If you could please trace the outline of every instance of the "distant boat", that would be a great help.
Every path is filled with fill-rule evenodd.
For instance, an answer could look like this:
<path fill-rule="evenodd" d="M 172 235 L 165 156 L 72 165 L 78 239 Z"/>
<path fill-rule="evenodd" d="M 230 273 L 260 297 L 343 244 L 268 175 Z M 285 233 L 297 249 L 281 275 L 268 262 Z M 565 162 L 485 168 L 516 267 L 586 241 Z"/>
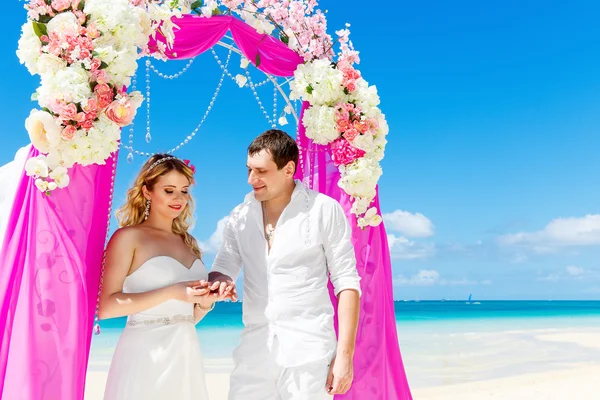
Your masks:
<path fill-rule="evenodd" d="M 470 293 L 467 301 L 466 304 L 470 304 L 472 299 L 472 293 Z"/>

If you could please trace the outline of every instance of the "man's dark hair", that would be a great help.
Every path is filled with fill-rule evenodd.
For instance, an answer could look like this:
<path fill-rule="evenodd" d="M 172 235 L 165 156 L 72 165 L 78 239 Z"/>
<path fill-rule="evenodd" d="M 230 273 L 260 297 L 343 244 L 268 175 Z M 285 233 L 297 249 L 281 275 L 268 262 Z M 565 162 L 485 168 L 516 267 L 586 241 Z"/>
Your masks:
<path fill-rule="evenodd" d="M 286 133 L 280 130 L 275 129 L 271 129 L 266 131 L 254 139 L 248 148 L 248 153 L 251 157 L 263 150 L 268 150 L 273 160 L 279 169 L 281 169 L 287 165 L 290 160 L 294 162 L 296 168 L 298 164 L 299 150 L 295 141 Z"/>

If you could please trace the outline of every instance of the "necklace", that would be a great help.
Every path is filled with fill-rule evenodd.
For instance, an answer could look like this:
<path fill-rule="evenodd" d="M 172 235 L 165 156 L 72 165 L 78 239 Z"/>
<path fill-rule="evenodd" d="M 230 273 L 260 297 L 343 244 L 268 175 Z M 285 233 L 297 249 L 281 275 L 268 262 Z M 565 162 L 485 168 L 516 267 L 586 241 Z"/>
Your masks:
<path fill-rule="evenodd" d="M 268 225 L 267 224 L 266 209 L 265 202 L 261 203 L 262 207 L 263 217 L 263 224 L 265 228 L 265 237 L 267 241 L 267 242 L 271 242 L 272 239 L 275 231 L 275 228 Z"/>

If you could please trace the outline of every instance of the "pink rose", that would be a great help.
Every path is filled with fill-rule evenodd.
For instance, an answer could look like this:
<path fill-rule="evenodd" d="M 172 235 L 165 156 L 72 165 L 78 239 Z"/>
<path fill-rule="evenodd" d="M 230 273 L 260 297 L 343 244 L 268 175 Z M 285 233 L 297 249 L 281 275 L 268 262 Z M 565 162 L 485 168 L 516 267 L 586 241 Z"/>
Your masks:
<path fill-rule="evenodd" d="M 347 90 L 350 92 L 354 92 L 356 89 L 356 85 L 353 83 L 348 83 L 348 85 L 346 85 Z"/>
<path fill-rule="evenodd" d="M 353 141 L 359 134 L 359 133 L 356 129 L 352 128 L 344 132 L 342 135 L 345 139 L 349 141 Z"/>
<path fill-rule="evenodd" d="M 66 105 L 63 105 L 59 111 L 59 115 L 63 120 L 67 121 L 74 120 L 77 114 L 77 108 L 75 104 L 74 103 L 70 103 Z"/>
<path fill-rule="evenodd" d="M 101 110 L 106 107 L 113 101 L 114 97 L 114 93 L 112 88 L 108 84 L 104 83 L 99 83 L 94 89 L 95 94 L 98 98 L 98 106 Z"/>
<path fill-rule="evenodd" d="M 101 60 L 97 58 L 92 58 L 91 63 L 91 71 L 96 71 L 101 65 Z"/>
<path fill-rule="evenodd" d="M 92 128 L 93 124 L 93 120 L 89 119 L 86 119 L 80 123 L 80 127 L 86 130 L 86 131 Z"/>
<path fill-rule="evenodd" d="M 92 71 L 92 76 L 93 80 L 99 83 L 106 83 L 108 80 L 108 76 L 103 68 L 101 71 L 99 68 L 98 70 Z"/>
<path fill-rule="evenodd" d="M 132 122 L 135 117 L 137 109 L 133 107 L 129 99 L 130 98 L 122 98 L 122 99 L 114 101 L 104 110 L 105 114 L 110 120 L 114 122 L 118 125 L 122 127 L 128 125 Z"/>
<path fill-rule="evenodd" d="M 57 11 L 64 11 L 68 8 L 71 7 L 71 1 L 69 0 L 52 0 L 52 8 L 53 8 Z"/>
<path fill-rule="evenodd" d="M 71 125 L 67 125 L 63 130 L 61 134 L 62 138 L 66 140 L 71 140 L 74 136 L 77 131 L 77 129 L 75 126 Z"/>
<path fill-rule="evenodd" d="M 362 157 L 365 155 L 365 151 L 357 148 L 351 145 L 349 141 L 343 138 L 339 138 L 331 143 L 332 155 L 332 160 L 336 166 L 343 165 L 347 165 L 352 163 L 357 159 Z"/>
<path fill-rule="evenodd" d="M 368 124 L 365 122 L 359 120 L 355 120 L 353 124 L 355 129 L 360 133 L 363 134 L 367 132 L 369 128 Z"/>
<path fill-rule="evenodd" d="M 83 107 L 83 111 L 89 114 L 90 113 L 97 112 L 98 108 L 98 102 L 96 99 L 92 98 L 93 99 L 88 99 L 87 104 L 87 105 Z"/>
<path fill-rule="evenodd" d="M 86 34 L 87 37 L 91 39 L 95 39 L 99 37 L 100 37 L 100 33 L 97 28 L 97 27 L 94 23 L 90 23 L 87 27 Z"/>

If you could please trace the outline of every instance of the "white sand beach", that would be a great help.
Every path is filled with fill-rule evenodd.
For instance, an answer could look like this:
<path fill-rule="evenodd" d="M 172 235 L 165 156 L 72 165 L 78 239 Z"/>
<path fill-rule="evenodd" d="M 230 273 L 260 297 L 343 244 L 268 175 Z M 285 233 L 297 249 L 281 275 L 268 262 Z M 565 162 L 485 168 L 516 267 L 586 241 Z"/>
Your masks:
<path fill-rule="evenodd" d="M 481 400 L 485 399 L 504 400 L 556 400 L 561 399 L 594 400 L 598 398 L 600 391 L 600 329 L 596 328 L 569 328 L 565 329 L 534 329 L 523 331 L 513 331 L 467 334 L 467 340 L 478 345 L 465 352 L 464 348 L 453 353 L 450 346 L 443 349 L 433 346 L 428 358 L 440 360 L 440 368 L 426 367 L 406 345 L 404 360 L 415 400 Z M 230 359 L 208 359 L 206 363 L 208 374 L 207 378 L 210 400 L 227 400 L 229 373 L 233 366 Z M 90 371 L 88 375 L 85 400 L 102 400 L 107 371 Z M 416 374 L 436 375 L 438 384 L 418 378 Z M 487 355 L 490 359 L 488 363 L 480 363 L 481 355 Z M 446 338 L 449 342 L 458 340 L 453 333 Z M 490 340 L 491 336 L 507 339 L 503 342 Z M 495 348 L 487 349 L 485 343 Z M 477 341 L 472 338 L 486 339 Z"/>

